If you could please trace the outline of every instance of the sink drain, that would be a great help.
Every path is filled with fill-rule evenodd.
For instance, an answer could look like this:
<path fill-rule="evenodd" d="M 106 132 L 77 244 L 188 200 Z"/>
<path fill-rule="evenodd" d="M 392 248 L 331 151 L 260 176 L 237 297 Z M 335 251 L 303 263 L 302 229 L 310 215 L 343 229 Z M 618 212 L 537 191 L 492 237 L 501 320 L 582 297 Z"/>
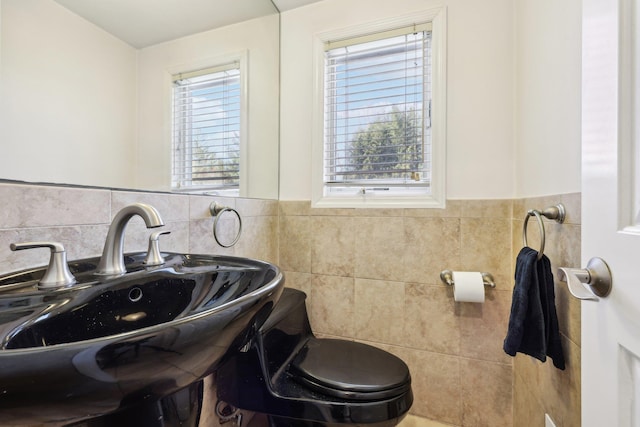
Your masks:
<path fill-rule="evenodd" d="M 132 302 L 137 302 L 142 298 L 143 294 L 142 290 L 138 287 L 133 287 L 135 288 L 130 289 L 128 296 L 129 300 Z"/>

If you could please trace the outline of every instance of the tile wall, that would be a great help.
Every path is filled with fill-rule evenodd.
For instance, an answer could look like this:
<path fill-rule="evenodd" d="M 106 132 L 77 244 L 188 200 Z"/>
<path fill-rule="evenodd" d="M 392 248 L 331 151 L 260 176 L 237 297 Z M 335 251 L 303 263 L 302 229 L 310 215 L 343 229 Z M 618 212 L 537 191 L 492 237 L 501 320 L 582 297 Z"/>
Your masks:
<path fill-rule="evenodd" d="M 287 285 L 307 291 L 312 328 L 320 335 L 361 341 L 386 349 L 408 362 L 412 374 L 415 401 L 410 414 L 456 426 L 512 426 L 512 358 L 501 351 L 510 309 L 512 282 L 512 200 L 499 201 L 448 201 L 446 210 L 409 209 L 405 210 L 345 209 L 311 209 L 308 201 L 280 201 L 280 266 L 285 272 Z M 485 304 L 454 303 L 452 290 L 440 282 L 439 273 L 444 269 L 492 272 L 497 284 L 496 289 L 487 291 Z"/>
<path fill-rule="evenodd" d="M 65 187 L 2 183 L 0 187 L 0 259 L 3 273 L 48 262 L 47 249 L 12 252 L 8 249 L 10 242 L 53 240 L 65 244 L 70 259 L 100 255 L 110 220 L 122 207 L 135 202 L 149 203 L 159 210 L 172 234 L 161 237 L 161 250 L 227 254 L 259 258 L 279 264 L 286 274 L 287 285 L 307 291 L 312 326 L 318 335 L 362 341 L 386 349 L 408 362 L 412 373 L 415 399 L 409 420 L 411 426 L 428 426 L 427 419 L 455 426 L 490 426 L 543 427 L 546 411 L 560 427 L 580 426 L 580 306 L 557 284 L 557 305 L 568 369 L 563 372 L 520 355 L 513 359 L 501 351 L 510 309 L 514 260 L 522 243 L 521 226 L 527 208 L 540 208 L 562 201 L 567 206 L 568 216 L 564 226 L 546 222 L 547 250 L 555 269 L 559 265 L 576 266 L 580 265 L 580 195 L 518 200 L 449 201 L 445 210 L 311 209 L 309 201 L 271 201 Z M 492 272 L 498 287 L 487 291 L 485 304 L 455 303 L 451 289 L 440 282 L 439 271 L 444 269 Z M 214 200 L 237 209 L 243 217 L 243 236 L 235 247 L 223 250 L 213 239 L 209 204 Z M 126 232 L 125 251 L 146 250 L 149 233 L 139 218 L 132 218 Z M 230 241 L 239 224 L 228 213 L 219 222 L 220 239 Z M 537 228 L 528 232 L 530 246 L 537 244 Z"/>
<path fill-rule="evenodd" d="M 528 209 L 541 209 L 561 202 L 566 206 L 567 214 L 564 224 L 544 220 L 546 235 L 545 253 L 550 258 L 555 279 L 556 303 L 564 355 L 566 360 L 566 368 L 563 372 L 555 368 L 550 361 L 544 364 L 530 357 L 518 354 L 514 360 L 514 427 L 545 427 L 544 414 L 548 413 L 558 427 L 580 427 L 581 423 L 581 343 L 580 302 L 569 294 L 566 284 L 557 281 L 557 267 L 581 267 L 581 205 L 580 194 L 569 194 L 555 197 L 545 197 L 515 200 L 514 205 L 513 234 L 513 262 L 522 244 L 522 226 Z M 529 246 L 537 248 L 539 244 L 539 229 L 534 217 L 529 220 L 527 233 Z"/>
<path fill-rule="evenodd" d="M 110 220 L 120 209 L 131 203 L 140 202 L 151 204 L 159 211 L 171 234 L 160 237 L 160 249 L 166 251 L 201 253 L 220 253 L 252 257 L 276 262 L 278 255 L 277 217 L 278 213 L 277 201 L 209 197 L 201 196 L 109 190 L 84 188 L 11 184 L 0 184 L 0 255 L 1 273 L 46 264 L 49 257 L 48 249 L 38 249 L 15 252 L 8 250 L 11 242 L 40 241 L 56 241 L 64 244 L 69 260 L 101 255 Z M 209 211 L 209 205 L 214 200 L 237 209 L 243 218 L 243 234 L 237 245 L 229 249 L 223 249 L 214 241 L 212 231 L 213 219 Z M 147 251 L 149 233 L 140 217 L 133 217 L 127 226 L 125 237 L 125 251 Z M 225 213 L 218 225 L 220 240 L 224 243 L 232 240 L 238 227 L 233 214 Z"/>

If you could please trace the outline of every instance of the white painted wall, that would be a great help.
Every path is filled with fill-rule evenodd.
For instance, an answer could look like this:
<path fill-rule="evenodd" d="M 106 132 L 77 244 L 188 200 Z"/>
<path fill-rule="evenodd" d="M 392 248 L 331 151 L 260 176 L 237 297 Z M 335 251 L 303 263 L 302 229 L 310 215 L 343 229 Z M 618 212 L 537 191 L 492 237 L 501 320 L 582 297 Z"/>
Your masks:
<path fill-rule="evenodd" d="M 311 143 L 313 87 L 312 42 L 314 34 L 445 5 L 448 10 L 448 28 L 447 197 L 456 199 L 511 198 L 515 194 L 514 121 L 514 47 L 513 2 L 509 0 L 488 0 L 480 2 L 473 0 L 349 0 L 326 0 L 282 13 L 281 146 L 280 169 L 280 198 L 284 200 L 311 199 Z"/>
<path fill-rule="evenodd" d="M 70 12 L 51 0 L 2 0 L 1 6 L 0 143 L 0 178 L 19 180 L 125 187 L 132 187 L 136 134 L 136 52 L 133 48 Z"/>
<path fill-rule="evenodd" d="M 278 198 L 278 99 L 279 60 L 278 15 L 271 15 L 142 49 L 139 54 L 139 125 L 137 177 L 137 187 L 161 190 L 168 190 L 170 185 L 171 154 L 171 75 L 176 72 L 196 70 L 219 63 L 221 58 L 246 51 L 248 55 L 248 89 L 249 93 L 248 124 L 248 164 L 244 166 L 249 175 L 247 192 L 240 195 L 248 197 Z"/>
<path fill-rule="evenodd" d="M 170 82 L 167 71 L 201 65 L 228 53 L 248 52 L 248 109 L 249 113 L 247 179 L 248 183 L 246 197 L 278 198 L 278 178 L 279 56 L 278 15 L 273 15 L 175 40 L 138 51 L 51 0 L 1 0 L 0 99 L 0 179 L 6 179 L 160 190 L 170 190 Z"/>
<path fill-rule="evenodd" d="M 464 199 L 525 197 L 580 191 L 580 0 L 555 1 L 551 0 L 399 0 L 391 2 L 383 0 L 327 0 L 282 13 L 282 105 L 280 158 L 272 141 L 277 138 L 277 75 L 256 70 L 278 62 L 272 28 L 278 22 L 275 16 L 188 37 L 141 51 L 139 72 L 136 62 L 137 51 L 49 0 L 1 0 L 0 25 L 0 178 L 124 187 L 165 189 L 167 154 L 159 155 L 168 143 L 166 100 L 159 100 L 167 69 L 249 47 L 250 51 L 250 139 L 252 180 L 274 198 L 273 173 L 280 162 L 280 199 L 311 199 L 312 37 L 316 33 L 444 5 L 448 8 L 448 113 L 447 196 Z M 271 54 L 253 53 L 268 45 Z"/>
<path fill-rule="evenodd" d="M 516 51 L 516 184 L 516 196 L 529 197 L 576 192 L 581 192 L 581 0 L 516 0 L 515 5 Z"/>

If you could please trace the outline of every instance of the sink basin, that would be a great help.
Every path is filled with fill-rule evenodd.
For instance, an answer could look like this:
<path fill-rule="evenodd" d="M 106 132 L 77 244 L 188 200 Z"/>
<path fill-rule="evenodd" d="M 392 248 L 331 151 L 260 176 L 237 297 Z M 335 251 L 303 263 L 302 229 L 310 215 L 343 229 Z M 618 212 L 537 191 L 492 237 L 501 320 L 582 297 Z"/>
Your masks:
<path fill-rule="evenodd" d="M 166 263 L 161 266 L 147 267 L 143 263 L 145 252 L 125 255 L 126 274 L 119 276 L 95 276 L 98 258 L 69 262 L 69 268 L 78 281 L 72 287 L 50 290 L 38 290 L 37 283 L 44 273 L 44 267 L 0 277 L 0 425 L 24 423 L 69 423 L 117 411 L 142 401 L 158 400 L 199 380 L 213 371 L 227 350 L 241 348 L 267 317 L 282 291 L 285 280 L 277 267 L 260 261 L 234 257 L 163 253 Z"/>

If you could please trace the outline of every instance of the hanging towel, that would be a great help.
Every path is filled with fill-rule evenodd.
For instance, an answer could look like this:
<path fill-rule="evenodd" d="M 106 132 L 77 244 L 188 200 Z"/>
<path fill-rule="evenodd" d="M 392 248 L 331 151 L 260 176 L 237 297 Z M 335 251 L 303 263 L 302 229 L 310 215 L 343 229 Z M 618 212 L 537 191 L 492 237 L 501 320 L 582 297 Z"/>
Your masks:
<path fill-rule="evenodd" d="M 554 366 L 562 370 L 566 369 L 561 344 L 557 316 L 555 306 L 554 283 L 549 259 L 544 255 L 538 260 L 538 251 L 525 246 L 519 253 L 516 261 L 515 282 L 512 298 L 512 304 L 507 335 L 504 341 L 504 351 L 513 357 L 518 352 L 530 355 L 545 363 L 547 355 L 552 358 Z"/>

